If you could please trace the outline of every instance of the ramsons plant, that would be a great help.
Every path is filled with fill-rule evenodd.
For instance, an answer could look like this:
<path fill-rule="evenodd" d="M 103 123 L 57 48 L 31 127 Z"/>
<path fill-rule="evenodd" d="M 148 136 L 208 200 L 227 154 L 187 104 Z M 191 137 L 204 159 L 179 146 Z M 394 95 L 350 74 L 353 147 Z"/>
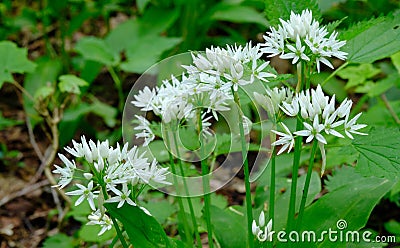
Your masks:
<path fill-rule="evenodd" d="M 367 134 L 367 126 L 360 111 L 352 111 L 353 102 L 349 97 L 339 101 L 335 93 L 331 94 L 324 93 L 324 87 L 332 75 L 324 81 L 316 80 L 321 72 L 321 64 L 333 69 L 332 57 L 343 60 L 362 57 L 359 48 L 349 47 L 349 43 L 355 46 L 354 40 L 341 40 L 338 32 L 320 24 L 310 9 L 301 8 L 290 12 L 287 20 L 279 19 L 280 24 L 271 28 L 264 37 L 265 42 L 261 44 L 232 45 L 208 48 L 204 53 L 191 52 L 192 64 L 183 65 L 183 74 L 162 80 L 161 84 L 153 88 L 147 86 L 138 91 L 130 103 L 143 113 L 135 115 L 135 138 L 143 140 L 142 147 L 150 147 L 152 143 L 161 140 L 165 145 L 163 152 L 169 154 L 169 169 L 159 166 L 156 160 L 151 161 L 135 146 L 128 150 L 128 144 L 111 148 L 107 141 L 94 143 L 82 137 L 81 143 L 73 142 L 73 147 L 67 147 L 66 151 L 78 160 L 82 158 L 82 166 L 60 154 L 65 167 L 57 166 L 53 172 L 61 175 L 57 187 L 64 188 L 75 179 L 77 190 L 70 191 L 65 194 L 78 196 L 75 206 L 87 200 L 92 210 L 88 223 L 102 226 L 99 236 L 114 226 L 122 246 L 128 247 L 124 231 L 129 237 L 129 241 L 136 247 L 202 247 L 201 232 L 206 230 L 208 247 L 260 247 L 287 246 L 276 241 L 274 234 L 277 230 L 298 234 L 290 237 L 288 247 L 301 242 L 298 232 L 307 231 L 323 232 L 328 229 L 343 230 L 338 220 L 347 220 L 349 230 L 358 231 L 365 226 L 369 214 L 377 203 L 399 180 L 400 163 L 396 151 L 400 142 L 396 136 L 384 141 L 378 138 L 383 133 L 372 128 Z M 235 126 L 230 128 L 231 142 L 239 141 L 244 174 L 245 194 L 245 208 L 238 207 L 221 210 L 214 206 L 211 197 L 213 190 L 211 177 L 216 164 L 217 151 L 208 152 L 208 144 L 217 136 L 215 126 L 222 122 L 223 112 L 233 116 Z M 178 230 L 181 241 L 167 237 L 162 228 L 145 208 L 140 207 L 139 195 L 147 185 L 153 186 L 174 187 L 179 208 L 178 219 Z M 267 151 L 269 159 L 265 164 L 266 169 L 256 182 L 259 186 L 253 198 L 252 194 L 248 147 L 247 139 L 256 125 L 262 124 L 251 118 L 249 108 L 255 109 L 254 105 L 261 106 L 269 114 L 272 124 L 270 131 L 271 149 L 259 148 L 257 152 Z M 316 194 L 321 191 L 321 178 L 326 176 L 330 152 L 336 145 L 351 149 L 357 156 L 357 168 L 339 169 L 326 183 L 329 193 L 316 200 Z M 196 166 L 196 162 L 189 162 L 181 151 L 185 150 L 178 136 L 181 129 L 192 130 L 199 142 L 193 151 L 200 166 L 199 170 L 192 173 L 201 175 L 201 185 L 188 185 L 188 163 Z M 283 80 L 264 58 L 276 56 L 296 66 L 297 75 L 296 86 Z M 201 187 L 200 191 L 204 201 L 202 221 L 196 213 L 191 187 Z M 307 246 L 342 247 L 328 240 L 318 240 L 314 239 Z M 281 166 L 291 170 L 291 178 L 282 177 L 278 172 Z M 321 160 L 320 178 L 313 172 Z M 364 193 L 370 201 L 364 203 L 358 199 Z M 354 155 L 345 163 L 355 164 Z M 392 135 L 400 133 L 398 129 L 389 130 Z M 307 168 L 303 173 L 300 166 L 305 162 Z M 390 169 L 382 169 L 381 163 Z M 348 62 L 337 70 L 342 70 Z M 391 170 L 395 175 L 388 176 Z"/>

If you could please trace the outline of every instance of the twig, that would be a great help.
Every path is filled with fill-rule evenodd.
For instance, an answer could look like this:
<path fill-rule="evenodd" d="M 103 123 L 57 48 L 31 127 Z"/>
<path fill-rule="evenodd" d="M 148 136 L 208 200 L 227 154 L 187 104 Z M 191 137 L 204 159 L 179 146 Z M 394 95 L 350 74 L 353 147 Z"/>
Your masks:
<path fill-rule="evenodd" d="M 35 136 L 34 136 L 32 127 L 30 123 L 30 119 L 28 115 L 26 114 L 25 118 L 29 136 L 30 142 L 36 154 L 42 162 L 44 161 L 44 157 L 35 139 Z"/>
<path fill-rule="evenodd" d="M 381 98 L 383 101 L 386 107 L 397 124 L 400 124 L 400 120 L 396 113 L 390 104 L 385 94 L 383 94 L 382 93 Z"/>
<path fill-rule="evenodd" d="M 3 197 L 0 201 L 0 206 L 2 206 L 12 200 L 19 197 L 23 196 L 40 188 L 49 184 L 49 180 L 46 179 L 44 180 L 34 184 L 32 184 L 16 192 L 12 193 L 7 196 Z"/>

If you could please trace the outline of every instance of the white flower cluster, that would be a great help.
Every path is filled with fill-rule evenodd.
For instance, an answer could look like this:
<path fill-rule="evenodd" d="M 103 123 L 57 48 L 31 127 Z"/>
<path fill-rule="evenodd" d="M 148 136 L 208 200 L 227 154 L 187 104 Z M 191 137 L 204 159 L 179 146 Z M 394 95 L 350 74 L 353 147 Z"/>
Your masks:
<path fill-rule="evenodd" d="M 352 134 L 365 135 L 367 134 L 357 131 L 368 125 L 356 123 L 361 113 L 350 119 L 350 112 L 353 102 L 347 98 L 335 109 L 335 94 L 331 98 L 325 95 L 319 84 L 316 89 L 306 90 L 294 95 L 286 93 L 290 90 L 278 89 L 268 91 L 276 93 L 275 95 L 270 93 L 271 101 L 277 104 L 283 113 L 291 117 L 297 117 L 303 119 L 304 129 L 293 132 L 281 121 L 281 125 L 284 131 L 283 132 L 272 130 L 275 134 L 279 135 L 279 139 L 271 144 L 275 146 L 282 146 L 277 154 L 279 155 L 285 151 L 290 152 L 294 145 L 296 135 L 306 137 L 306 143 L 317 140 L 322 153 L 323 163 L 322 173 L 323 173 L 326 160 L 324 146 L 327 142 L 325 136 L 330 135 L 341 138 L 345 138 L 341 131 L 349 138 L 354 139 Z M 258 96 L 259 102 L 262 102 L 262 96 Z"/>
<path fill-rule="evenodd" d="M 122 148 L 118 143 L 116 148 L 110 147 L 108 140 L 96 143 L 91 140 L 87 142 L 85 136 L 81 136 L 81 144 L 73 140 L 73 147 L 66 147 L 65 150 L 76 158 L 84 158 L 88 163 L 90 170 L 86 171 L 77 167 L 75 160 L 69 160 L 63 154 L 59 154 L 59 157 L 66 167 L 55 165 L 56 169 L 52 172 L 60 175 L 59 181 L 57 187 L 62 189 L 72 182 L 73 178 L 80 178 L 80 174 L 89 181 L 87 186 L 76 182 L 75 185 L 79 189 L 65 193 L 68 195 L 80 196 L 75 203 L 75 207 L 87 199 L 90 207 L 94 212 L 89 216 L 90 224 L 98 224 L 103 227 L 99 235 L 111 228 L 111 222 L 104 212 L 98 210 L 103 209 L 102 202 L 118 202 L 118 208 L 122 207 L 125 203 L 136 206 L 132 198 L 134 195 L 133 189 L 152 183 L 156 183 L 168 185 L 171 184 L 167 181 L 168 169 L 159 167 L 154 159 L 151 163 L 144 157 L 144 153 L 140 154 L 136 146 L 128 150 L 127 142 Z M 95 199 L 98 199 L 98 209 L 96 207 Z"/>
<path fill-rule="evenodd" d="M 269 221 L 267 225 L 265 225 L 265 216 L 264 211 L 261 211 L 260 216 L 259 214 L 258 226 L 255 219 L 254 221 L 253 219 L 252 226 L 252 231 L 253 235 L 255 235 L 260 242 L 264 242 L 267 240 L 271 242 L 273 233 L 272 230 L 272 219 Z M 264 227 L 264 231 L 263 229 Z"/>
<path fill-rule="evenodd" d="M 259 45 L 254 47 L 249 43 L 244 46 L 227 46 L 227 50 L 216 46 L 206 50 L 205 54 L 196 54 L 192 53 L 193 65 L 184 66 L 187 73 L 182 75 L 180 80 L 173 76 L 168 80 L 164 80 L 162 86 L 151 89 L 147 86 L 136 95 L 134 96 L 135 100 L 131 102 L 142 111 L 153 111 L 156 115 L 160 116 L 165 123 L 169 123 L 175 120 L 179 122 L 183 119 L 188 119 L 196 117 L 195 111 L 201 108 L 207 110 L 203 113 L 211 113 L 214 118 L 218 120 L 217 111 L 229 111 L 229 102 L 233 101 L 232 88 L 237 91 L 239 85 L 245 85 L 253 83 L 257 79 L 267 82 L 267 78 L 277 76 L 263 70 L 268 66 L 269 62 L 259 63 L 259 59 L 262 55 Z M 144 146 L 148 145 L 155 137 L 150 127 L 150 123 L 142 116 L 136 116 L 139 123 L 134 129 L 140 132 L 136 134 L 136 138 L 145 138 Z M 203 128 L 204 134 L 208 133 L 207 129 L 210 125 L 209 121 L 210 117 L 202 114 Z M 248 124 L 248 119 L 243 120 Z"/>
<path fill-rule="evenodd" d="M 231 85 L 236 92 L 239 84 L 241 86 L 253 83 L 256 78 L 264 82 L 268 82 L 267 78 L 276 77 L 276 75 L 263 70 L 268 66 L 269 62 L 258 63 L 260 58 L 263 54 L 259 44 L 253 47 L 249 41 L 244 47 L 240 46 L 229 46 L 225 49 L 218 47 L 212 47 L 206 50 L 205 54 L 192 54 L 193 61 L 194 65 L 184 66 L 189 74 L 200 80 L 204 77 L 210 76 L 216 80 L 219 84 L 214 86 L 230 89 Z"/>
<path fill-rule="evenodd" d="M 319 22 L 314 19 L 310 10 L 305 10 L 300 14 L 296 14 L 291 11 L 290 19 L 286 21 L 280 19 L 281 25 L 279 25 L 277 29 L 273 27 L 271 29 L 264 38 L 266 42 L 263 45 L 262 52 L 269 54 L 270 57 L 280 55 L 279 57 L 283 59 L 293 59 L 291 64 L 296 64 L 301 60 L 316 63 L 317 71 L 320 72 L 320 62 L 333 69 L 331 62 L 326 58 L 335 57 L 342 60 L 346 59 L 347 53 L 339 50 L 346 44 L 346 42 L 337 40 L 338 32 L 332 32 L 330 36 L 325 26 L 320 27 Z"/>

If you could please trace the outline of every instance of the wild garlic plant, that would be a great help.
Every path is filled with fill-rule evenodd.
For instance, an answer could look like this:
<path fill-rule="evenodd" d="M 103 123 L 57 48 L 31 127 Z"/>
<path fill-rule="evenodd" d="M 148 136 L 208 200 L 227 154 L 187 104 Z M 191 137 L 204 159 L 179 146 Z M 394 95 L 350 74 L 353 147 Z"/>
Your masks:
<path fill-rule="evenodd" d="M 353 104 L 352 100 L 346 98 L 340 104 L 336 103 L 335 94 L 331 97 L 324 93 L 319 83 L 315 90 L 311 88 L 310 77 L 313 72 L 320 73 L 320 62 L 333 69 L 332 65 L 328 58 L 335 57 L 344 61 L 347 54 L 339 49 L 347 43 L 337 40 L 337 31 L 329 34 L 326 27 L 320 26 L 319 22 L 313 19 L 311 11 L 305 10 L 300 14 L 291 13 L 289 20 L 280 20 L 281 24 L 277 28 L 272 28 L 264 38 L 263 51 L 271 57 L 279 55 L 280 59 L 288 59 L 297 67 L 298 79 L 297 86 L 295 91 L 288 87 L 282 87 L 268 88 L 265 94 L 255 93 L 256 102 L 267 109 L 273 109 L 276 116 L 277 124 L 280 128 L 272 131 L 274 135 L 272 144 L 274 147 L 271 159 L 271 176 L 269 210 L 269 220 L 274 220 L 275 180 L 275 156 L 294 150 L 291 189 L 286 230 L 291 231 L 300 228 L 306 203 L 317 147 L 320 151 L 322 159 L 321 178 L 324 173 L 326 164 L 326 155 L 325 146 L 330 142 L 334 142 L 336 138 L 346 138 L 353 139 L 353 135 L 367 135 L 359 130 L 366 127 L 366 124 L 358 124 L 357 121 L 361 114 L 352 115 L 351 108 Z M 300 156 L 307 143 L 312 143 L 311 151 L 303 193 L 297 218 L 295 208 L 296 199 L 297 177 L 299 172 Z M 253 233 L 260 242 L 266 241 L 265 236 L 271 228 L 263 232 L 253 221 Z M 294 130 L 284 123 L 289 118 L 294 118 L 298 121 Z M 266 222 L 259 220 L 260 226 Z"/>
<path fill-rule="evenodd" d="M 129 149 L 127 143 L 121 147 L 118 143 L 115 148 L 110 146 L 108 140 L 101 142 L 87 141 L 84 135 L 79 143 L 72 139 L 73 146 L 64 148 L 73 159 L 69 159 L 61 153 L 59 157 L 65 166 L 53 165 L 57 168 L 52 172 L 60 175 L 58 184 L 54 186 L 62 189 L 72 184 L 79 189 L 66 192 L 66 194 L 72 196 L 80 196 L 75 202 L 75 206 L 80 205 L 84 200 L 88 202 L 92 212 L 88 217 L 89 220 L 88 225 L 100 225 L 101 229 L 98 235 L 102 235 L 105 231 L 110 230 L 114 225 L 120 240 L 124 247 L 128 247 L 123 236 L 116 219 L 110 215 L 103 204 L 106 203 L 118 203 L 117 208 L 121 208 L 124 204 L 128 204 L 132 206 L 138 206 L 137 199 L 146 186 L 150 184 L 167 185 L 172 184 L 166 179 L 169 172 L 167 168 L 163 168 L 159 166 L 156 160 L 149 161 L 145 154 L 139 151 L 137 145 Z M 146 214 L 151 215 L 149 211 L 143 207 L 140 207 Z M 79 166 L 80 161 L 82 161 L 82 166 Z"/>
<path fill-rule="evenodd" d="M 214 247 L 214 233 L 211 213 L 210 180 L 213 164 L 207 156 L 205 148 L 209 139 L 214 136 L 212 125 L 219 121 L 220 114 L 229 111 L 235 111 L 237 116 L 235 135 L 240 138 L 241 154 L 243 161 L 245 192 L 245 214 L 247 225 L 247 247 L 264 247 L 264 242 L 271 241 L 274 229 L 275 217 L 275 178 L 276 156 L 294 151 L 289 205 L 286 231 L 297 230 L 301 224 L 310 184 L 316 153 L 319 148 L 322 159 L 321 177 L 324 173 L 326 162 L 326 146 L 337 139 L 353 139 L 353 135 L 367 135 L 361 131 L 367 125 L 357 123 L 361 113 L 355 114 L 351 112 L 352 100 L 346 99 L 337 104 L 335 95 L 329 96 L 324 93 L 322 85 L 317 82 L 316 87 L 311 88 L 311 75 L 321 72 L 321 63 L 333 69 L 330 58 L 346 59 L 347 53 L 340 50 L 346 43 L 337 39 L 338 33 L 334 31 L 330 33 L 326 27 L 313 18 L 311 11 L 305 10 L 300 14 L 291 13 L 289 20 L 280 20 L 281 25 L 272 28 L 264 37 L 266 43 L 254 45 L 250 42 L 243 46 L 210 47 L 204 53 L 192 52 L 192 64 L 183 65 L 184 72 L 178 76 L 172 76 L 153 88 L 147 86 L 135 93 L 131 104 L 142 112 L 134 115 L 136 124 L 134 128 L 136 138 L 143 140 L 142 146 L 146 147 L 156 140 L 162 139 L 168 151 L 172 181 L 167 181 L 168 170 L 158 166 L 155 160 L 151 162 L 135 147 L 129 150 L 127 146 L 113 148 L 109 147 L 108 142 L 88 142 L 83 136 L 81 143 L 73 142 L 73 148 L 67 147 L 66 151 L 76 158 L 83 158 L 88 165 L 87 170 L 76 166 L 75 160 L 70 161 L 63 155 L 59 155 L 66 167 L 57 166 L 54 172 L 61 175 L 58 187 L 63 188 L 75 178 L 80 179 L 83 183 L 76 183 L 78 190 L 68 192 L 67 195 L 79 195 L 76 205 L 87 199 L 93 212 L 89 217 L 89 224 L 97 224 L 102 226 L 101 234 L 114 225 L 121 241 L 125 246 L 119 225 L 113 217 L 108 215 L 103 203 L 118 203 L 118 208 L 126 204 L 136 206 L 138 196 L 144 187 L 149 184 L 174 185 L 179 206 L 178 219 L 181 224 L 178 228 L 182 240 L 186 241 L 188 247 L 202 247 L 199 224 L 194 209 L 188 183 L 185 178 L 186 171 L 178 137 L 180 127 L 193 126 L 199 140 L 200 148 L 195 152 L 201 165 L 202 194 L 204 199 L 204 209 L 203 214 L 207 230 L 209 247 Z M 265 85 L 250 97 L 274 116 L 274 127 L 271 133 L 272 146 L 270 163 L 271 171 L 268 208 L 268 218 L 262 210 L 257 221 L 253 216 L 253 211 L 247 150 L 246 137 L 250 132 L 253 122 L 243 114 L 240 91 L 256 82 Z M 267 61 L 262 60 L 266 57 L 278 56 L 289 61 L 297 68 L 297 87 L 270 87 L 269 82 L 278 76 Z M 299 171 L 301 153 L 305 150 L 311 150 L 304 187 L 298 215 L 295 210 L 297 182 Z M 290 118 L 297 120 L 295 127 L 287 123 Z M 155 118 L 147 119 L 146 112 L 151 112 Z M 188 207 L 190 219 L 186 218 L 185 203 Z M 311 148 L 306 145 L 312 144 Z"/>
<path fill-rule="evenodd" d="M 246 192 L 246 207 L 248 230 L 251 230 L 252 220 L 252 213 L 249 171 L 246 152 L 245 136 L 251 130 L 251 121 L 240 110 L 240 99 L 238 93 L 239 87 L 251 84 L 256 80 L 267 82 L 269 78 L 273 78 L 277 76 L 268 71 L 269 62 L 265 62 L 260 59 L 263 54 L 260 45 L 253 46 L 250 42 L 243 46 L 227 46 L 226 48 L 214 47 L 207 49 L 204 54 L 198 53 L 192 53 L 193 64 L 183 66 L 186 71 L 179 80 L 173 76 L 168 80 L 164 80 L 161 86 L 151 89 L 146 87 L 139 92 L 132 103 L 142 111 L 151 111 L 160 117 L 164 124 L 168 125 L 173 131 L 176 125 L 181 125 L 188 122 L 188 120 L 193 120 L 200 138 L 200 144 L 210 133 L 211 120 L 218 121 L 218 112 L 230 110 L 233 103 L 237 105 L 239 120 L 238 119 L 239 136 L 242 142 L 242 155 L 244 159 L 244 165 Z M 200 151 L 205 209 L 209 245 L 213 248 L 212 226 L 211 222 L 210 209 L 209 181 L 206 176 L 211 172 L 206 158 L 203 158 Z M 141 116 L 136 116 L 139 125 L 134 128 L 138 131 L 136 138 L 144 138 L 144 145 L 148 145 L 155 137 L 151 129 L 150 122 Z M 197 227 L 192 210 L 192 221 L 198 238 Z M 252 236 L 249 231 L 249 244 L 252 248 Z M 174 166 L 171 161 L 171 166 L 174 174 Z M 190 207 L 190 198 L 187 199 Z M 174 151 L 180 151 L 177 147 Z M 181 168 L 181 176 L 184 170 Z M 181 166 L 179 158 L 178 165 Z M 176 139 L 175 134 L 172 139 Z M 176 140 L 172 142 L 177 144 Z M 199 245 L 199 238 L 197 244 Z"/>

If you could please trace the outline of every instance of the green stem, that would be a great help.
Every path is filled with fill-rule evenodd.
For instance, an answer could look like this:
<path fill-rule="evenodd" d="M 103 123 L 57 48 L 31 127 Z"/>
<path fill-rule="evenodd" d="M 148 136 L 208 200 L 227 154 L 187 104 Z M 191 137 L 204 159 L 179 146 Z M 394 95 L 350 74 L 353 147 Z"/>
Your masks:
<path fill-rule="evenodd" d="M 122 87 L 122 83 L 120 79 L 112 66 L 107 66 L 107 68 L 116 86 L 118 92 L 119 102 L 118 108 L 121 112 L 123 110 L 124 104 L 124 96 Z"/>
<path fill-rule="evenodd" d="M 111 215 L 110 216 L 110 217 L 112 221 L 118 236 L 120 240 L 123 247 L 125 248 L 129 248 L 128 244 L 126 243 L 125 238 L 124 238 L 121 230 L 115 218 Z M 101 191 L 103 192 L 104 200 L 107 200 L 108 198 L 107 192 L 105 184 L 102 180 L 102 178 L 103 177 L 98 177 L 98 179 L 101 179 L 101 181 L 99 181 L 100 184 L 102 189 Z"/>
<path fill-rule="evenodd" d="M 291 185 L 290 198 L 288 214 L 287 225 L 287 231 L 292 231 L 293 229 L 295 213 L 296 198 L 297 190 L 297 185 L 298 173 L 300 162 L 301 151 L 302 145 L 302 136 L 299 136 L 295 138 L 295 146 L 293 163 L 292 174 L 292 181 Z M 303 128 L 303 124 L 300 118 L 298 118 L 297 121 L 296 127 L 296 131 L 298 131 L 302 129 Z"/>
<path fill-rule="evenodd" d="M 201 242 L 201 238 L 198 230 L 198 226 L 196 218 L 194 211 L 193 205 L 190 196 L 189 198 L 189 193 L 187 183 L 185 179 L 185 174 L 183 168 L 182 161 L 178 158 L 180 158 L 179 149 L 175 132 L 174 131 L 174 135 L 173 135 L 176 152 L 176 156 L 178 157 L 177 162 L 178 160 L 178 164 L 182 178 L 184 186 L 185 191 L 187 196 L 188 196 L 186 199 L 188 204 L 192 222 L 197 243 L 197 246 L 200 248 L 202 247 Z"/>
<path fill-rule="evenodd" d="M 275 146 L 272 150 L 271 163 L 271 169 L 270 188 L 270 194 L 269 215 L 269 219 L 272 219 L 272 230 L 274 230 L 274 222 L 275 198 L 275 177 L 276 171 L 275 164 L 276 160 L 275 151 Z"/>
<path fill-rule="evenodd" d="M 234 93 L 234 100 L 238 107 L 239 129 L 241 141 L 241 146 L 244 169 L 244 176 L 246 195 L 245 194 L 246 203 L 247 223 L 248 243 L 250 248 L 254 248 L 254 239 L 251 230 L 252 230 L 252 226 L 253 216 L 252 211 L 251 188 L 249 176 L 249 166 L 247 156 L 247 149 L 244 131 L 243 119 L 243 115 L 241 111 L 240 99 L 238 94 L 235 90 Z"/>
<path fill-rule="evenodd" d="M 334 71 L 322 82 L 321 86 L 323 86 L 334 76 L 340 71 L 344 68 L 350 63 L 348 61 L 346 62 L 339 67 L 339 68 Z"/>
<path fill-rule="evenodd" d="M 304 210 L 308 194 L 310 182 L 311 180 L 312 171 L 314 163 L 314 160 L 317 148 L 318 142 L 316 138 L 314 138 L 313 144 L 309 161 L 309 164 L 307 173 L 306 180 L 304 185 L 302 198 L 299 211 L 297 223 L 297 228 L 298 230 L 301 226 Z"/>
<path fill-rule="evenodd" d="M 190 230 L 189 225 L 185 216 L 184 206 L 183 204 L 182 197 L 177 196 L 178 203 L 179 207 L 178 218 L 183 224 L 184 231 L 183 232 L 185 234 L 188 245 L 191 246 L 193 242 L 190 234 Z M 174 179 L 174 184 L 175 184 L 177 191 L 177 195 L 178 193 L 178 182 L 176 176 L 176 171 L 173 156 L 170 151 L 169 153 L 169 158 L 171 170 L 174 175 L 173 177 Z M 169 139 L 168 134 L 165 135 L 167 144 L 170 148 L 170 143 Z M 182 230 L 179 232 L 182 234 Z"/>
<path fill-rule="evenodd" d="M 110 217 L 116 230 L 118 236 L 120 240 L 123 247 L 125 248 L 129 248 L 129 247 L 126 242 L 124 238 L 121 230 L 120 229 L 118 224 L 116 220 L 113 216 L 110 215 Z"/>
<path fill-rule="evenodd" d="M 203 159 L 204 153 L 204 144 L 202 134 L 202 130 L 201 109 L 199 109 L 197 113 L 197 117 L 199 130 L 198 130 L 200 141 L 200 153 L 201 165 L 202 179 L 204 195 L 204 214 L 206 222 L 208 237 L 208 243 L 210 248 L 213 248 L 214 244 L 213 243 L 213 239 L 212 235 L 213 233 L 211 221 L 211 215 L 210 211 L 211 203 L 211 199 L 209 182 L 208 173 L 209 175 L 209 170 L 206 159 Z"/>

